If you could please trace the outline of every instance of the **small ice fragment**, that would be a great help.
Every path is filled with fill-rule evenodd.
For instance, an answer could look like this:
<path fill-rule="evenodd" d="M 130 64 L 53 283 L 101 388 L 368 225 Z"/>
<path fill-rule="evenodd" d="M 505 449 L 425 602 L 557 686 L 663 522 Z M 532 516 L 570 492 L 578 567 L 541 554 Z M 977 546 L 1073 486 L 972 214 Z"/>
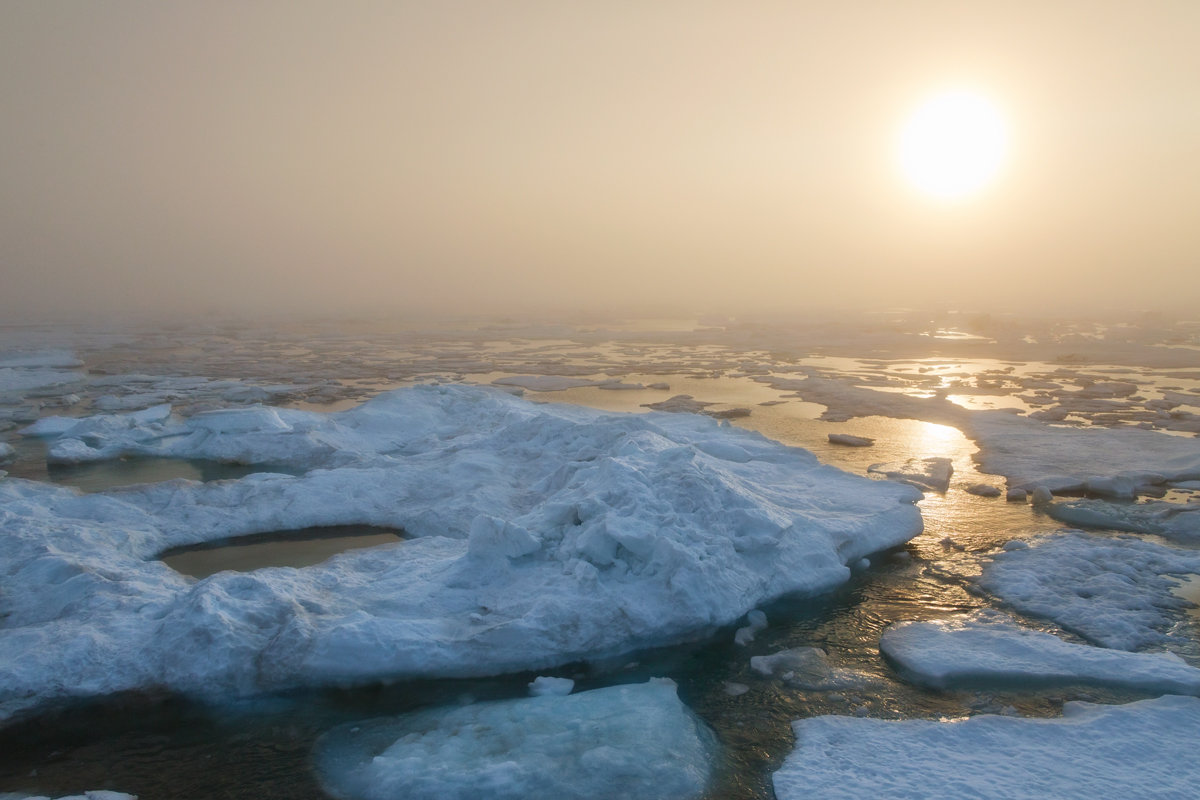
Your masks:
<path fill-rule="evenodd" d="M 735 633 L 735 643 L 743 647 L 753 641 L 757 632 L 768 626 L 766 615 L 761 610 L 755 609 L 747 613 L 747 625 L 738 629 Z"/>
<path fill-rule="evenodd" d="M 574 681 L 567 678 L 544 676 L 538 676 L 528 686 L 530 695 L 535 697 L 548 696 L 567 696 L 573 691 Z"/>
<path fill-rule="evenodd" d="M 859 436 L 843 433 L 830 433 L 827 438 L 831 444 L 841 445 L 851 447 L 865 447 L 872 446 L 875 441 L 873 438 Z"/>
<path fill-rule="evenodd" d="M 1014 502 L 1025 503 L 1028 498 L 1028 494 L 1026 490 L 1021 488 L 1012 488 L 1007 491 L 1006 498 L 1007 502 Z"/>
<path fill-rule="evenodd" d="M 749 690 L 750 687 L 744 684 L 728 681 L 724 683 L 724 690 L 726 694 L 732 697 L 736 697 L 746 694 Z"/>
<path fill-rule="evenodd" d="M 1032 494 L 1032 502 L 1035 506 L 1048 504 L 1053 502 L 1053 496 L 1050 490 L 1044 486 L 1040 486 L 1035 488 Z"/>
<path fill-rule="evenodd" d="M 999 488 L 988 484 L 977 483 L 966 487 L 966 491 L 971 494 L 983 497 L 999 497 L 1002 493 Z"/>

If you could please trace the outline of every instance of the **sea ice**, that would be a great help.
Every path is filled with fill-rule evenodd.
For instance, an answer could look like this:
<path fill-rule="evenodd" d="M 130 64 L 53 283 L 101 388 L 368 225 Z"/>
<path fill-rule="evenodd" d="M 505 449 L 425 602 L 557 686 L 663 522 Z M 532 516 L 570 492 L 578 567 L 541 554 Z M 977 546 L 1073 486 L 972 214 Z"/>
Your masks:
<path fill-rule="evenodd" d="M 850 687 L 863 683 L 863 677 L 860 673 L 830 666 L 826 653 L 821 649 L 813 647 L 796 647 L 765 656 L 755 656 L 750 659 L 751 669 L 765 676 L 780 679 L 791 686 L 807 690 L 826 690 Z"/>
<path fill-rule="evenodd" d="M 584 387 L 597 385 L 597 381 L 585 379 L 561 376 L 527 375 L 521 375 L 494 379 L 491 383 L 497 386 L 510 386 L 538 392 L 549 392 L 560 391 L 572 388 Z"/>
<path fill-rule="evenodd" d="M 859 719 L 834 715 L 793 721 L 798 746 L 772 778 L 778 800 L 859 797 L 886 798 L 977 798 L 981 800 L 1010 800 L 1014 798 L 1055 798 L 1059 800 L 1093 800 L 1097 798 L 1157 798 L 1179 800 L 1195 796 L 1200 780 L 1200 764 L 1194 756 L 1195 731 L 1200 730 L 1200 700 L 1192 697 L 1168 696 L 1114 707 L 1073 701 L 1064 705 L 1062 718 L 1038 719 L 983 715 L 955 721 Z"/>
<path fill-rule="evenodd" d="M 912 458 L 903 461 L 873 464 L 868 469 L 869 473 L 879 474 L 891 480 L 909 484 L 919 488 L 945 493 L 948 489 L 953 470 L 951 459 L 943 457 L 931 457 L 922 459 Z"/>
<path fill-rule="evenodd" d="M 1171 592 L 1176 583 L 1166 576 L 1200 573 L 1200 552 L 1175 548 L 1131 537 L 1110 538 L 1076 532 L 1036 537 L 1026 546 L 1007 548 L 991 557 L 978 580 L 978 585 L 1020 612 L 1049 619 L 1062 627 L 1106 647 L 1134 650 L 1167 642 L 1169 628 L 1191 603 Z"/>
<path fill-rule="evenodd" d="M 155 455 L 275 464 L 308 471 L 302 476 L 263 473 L 210 484 L 176 481 L 93 494 L 11 478 L 0 483 L 0 717 L 55 697 L 86 696 L 151 686 L 218 696 L 309 685 L 434 676 L 472 676 L 535 669 L 703 636 L 776 596 L 827 591 L 849 578 L 848 563 L 908 540 L 921 531 L 917 490 L 824 467 L 810 453 L 694 415 L 614 414 L 567 406 L 536 404 L 476 386 L 426 386 L 390 392 L 347 412 L 324 414 L 260 407 L 203 414 L 180 422 L 154 413 L 83 419 L 50 443 L 51 452 L 75 451 L 81 460 L 122 455 Z M 183 578 L 154 557 L 169 548 L 262 532 L 344 524 L 367 524 L 406 530 L 405 543 L 348 552 L 314 567 L 219 573 L 199 581 Z"/>
<path fill-rule="evenodd" d="M 545 676 L 538 676 L 529 685 L 530 696 L 545 696 L 549 695 L 564 696 L 571 694 L 574 687 L 574 680 L 566 678 Z"/>
<path fill-rule="evenodd" d="M 1200 503 L 1183 504 L 1157 501 L 1142 503 L 1115 503 L 1098 500 L 1058 501 L 1041 509 L 1054 518 L 1073 526 L 1101 528 L 1122 531 L 1155 534 L 1179 541 L 1194 542 L 1200 539 Z"/>
<path fill-rule="evenodd" d="M 867 447 L 873 445 L 875 441 L 873 438 L 859 436 L 843 433 L 829 433 L 828 438 L 829 443 L 853 447 Z"/>
<path fill-rule="evenodd" d="M 902 675 L 918 683 L 936 688 L 984 688 L 999 685 L 1040 686 L 1086 684 L 1159 693 L 1200 695 L 1200 672 L 1172 653 L 1135 653 L 1070 643 L 1050 634 L 1019 626 L 1012 618 L 992 611 L 970 617 L 936 621 L 895 623 L 886 629 L 880 639 L 880 651 L 899 666 Z"/>
<path fill-rule="evenodd" d="M 399 717 L 341 726 L 324 735 L 316 744 L 316 769 L 328 792 L 345 800 L 389 800 L 400 797 L 410 800 L 474 800 L 481 797 L 498 800 L 589 800 L 596 798 L 667 800 L 698 798 L 704 793 L 716 755 L 715 737 L 678 699 L 673 681 L 653 680 L 644 684 L 616 686 L 561 697 L 546 696 L 421 711 Z"/>
<path fill-rule="evenodd" d="M 1128 497 L 1138 485 L 1169 480 L 1188 480 L 1200 477 L 1200 448 L 1195 440 L 1142 429 L 1072 428 L 1050 426 L 1025 418 L 993 412 L 980 412 L 971 416 L 967 431 L 979 444 L 981 450 L 975 457 L 983 471 L 1004 475 L 1010 487 L 1030 490 L 1043 486 L 1054 492 L 1083 491 L 1105 492 Z"/>

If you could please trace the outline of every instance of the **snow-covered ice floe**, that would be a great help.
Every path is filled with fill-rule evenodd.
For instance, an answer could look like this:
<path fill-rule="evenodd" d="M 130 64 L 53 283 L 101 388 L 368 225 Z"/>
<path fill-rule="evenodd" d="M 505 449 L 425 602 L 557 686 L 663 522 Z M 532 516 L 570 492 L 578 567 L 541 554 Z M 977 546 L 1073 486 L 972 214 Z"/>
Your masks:
<path fill-rule="evenodd" d="M 772 779 L 778 800 L 860 797 L 885 798 L 970 798 L 1004 800 L 1015 798 L 1045 798 L 1091 800 L 1095 798 L 1158 798 L 1178 800 L 1195 796 L 1200 780 L 1200 762 L 1195 757 L 1195 732 L 1200 730 L 1200 698 L 1169 696 L 1118 706 L 1066 702 L 1062 718 L 1036 719 L 983 715 L 950 722 L 923 720 L 896 721 L 833 716 L 816 717 L 792 722 L 798 745 Z"/>
<path fill-rule="evenodd" d="M 398 717 L 344 725 L 325 734 L 317 743 L 314 761 L 325 789 L 342 800 L 388 800 L 395 798 L 442 800 L 589 800 L 602 797 L 629 800 L 684 800 L 703 796 L 717 752 L 715 737 L 678 699 L 673 681 L 653 680 L 644 684 L 616 686 L 560 697 L 554 695 L 421 711 Z"/>
<path fill-rule="evenodd" d="M 982 471 L 1006 476 L 1009 487 L 1029 489 L 1044 487 L 1054 492 L 1083 491 L 1117 497 L 1132 498 L 1140 487 L 1200 478 L 1200 444 L 1197 440 L 1141 429 L 1076 428 L 1056 427 L 1026 418 L 997 412 L 980 412 L 964 417 L 967 433 L 980 444 L 980 452 L 975 456 Z"/>
<path fill-rule="evenodd" d="M 1167 576 L 1181 576 L 1200 572 L 1200 552 L 1171 547 L 1131 537 L 1104 537 L 1075 531 L 1033 538 L 1030 542 L 1011 542 L 985 566 L 977 584 L 1020 612 L 1049 619 L 1060 626 L 1106 647 L 1133 650 L 1168 642 L 1170 628 L 1192 603 L 1172 593 L 1177 583 Z"/>
<path fill-rule="evenodd" d="M 1043 510 L 1052 517 L 1073 526 L 1093 527 L 1132 532 L 1155 534 L 1182 542 L 1200 542 L 1200 503 L 1183 504 L 1160 501 L 1141 503 L 1117 503 L 1100 500 L 1074 500 L 1057 502 L 1043 506 Z"/>
<path fill-rule="evenodd" d="M 980 688 L 1000 685 L 1029 687 L 1074 684 L 1085 684 L 1158 693 L 1200 695 L 1200 671 L 1172 653 L 1134 653 L 1066 642 L 1053 635 L 1019 626 L 1012 618 L 992 611 L 971 617 L 937 621 L 894 623 L 883 632 L 879 650 L 898 665 L 905 678 L 935 688 Z"/>
<path fill-rule="evenodd" d="M 156 687 L 219 696 L 303 686 L 431 676 L 465 677 L 533 669 L 704 636 L 776 596 L 827 591 L 849 578 L 848 566 L 869 553 L 898 545 L 921 531 L 917 490 L 855 476 L 819 464 L 812 454 L 702 417 L 669 414 L 627 415 L 528 402 L 497 391 L 457 385 L 397 390 L 344 413 L 322 414 L 261 407 L 200 414 L 180 423 L 162 414 L 93 418 L 63 431 L 49 449 L 89 458 L 133 454 L 233 460 L 309 470 L 301 476 L 262 473 L 207 485 L 182 480 L 89 495 L 23 480 L 0 480 L 0 718 L 48 699 Z M 195 583 L 155 559 L 169 548 L 255 533 L 349 523 L 402 528 L 411 538 L 405 542 L 341 554 L 318 566 L 219 573 Z"/>

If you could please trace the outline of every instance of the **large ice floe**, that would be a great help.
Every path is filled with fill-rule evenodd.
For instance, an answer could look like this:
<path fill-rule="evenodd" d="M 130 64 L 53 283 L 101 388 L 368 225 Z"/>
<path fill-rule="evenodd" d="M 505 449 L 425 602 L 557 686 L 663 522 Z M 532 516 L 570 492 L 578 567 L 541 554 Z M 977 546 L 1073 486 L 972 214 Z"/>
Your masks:
<path fill-rule="evenodd" d="M 978 580 L 979 586 L 1020 612 L 1051 620 L 1060 626 L 1103 646 L 1129 650 L 1162 645 L 1171 639 L 1171 630 L 1192 603 L 1171 592 L 1178 584 L 1171 578 L 1200 573 L 1200 551 L 1179 549 L 1128 536 L 1113 538 L 1074 531 L 1037 537 L 1030 542 L 1012 541 L 987 564 Z"/>
<path fill-rule="evenodd" d="M 1071 643 L 1052 635 L 1019 626 L 1011 617 L 995 612 L 983 612 L 972 617 L 936 621 L 895 623 L 885 630 L 880 641 L 880 651 L 897 664 L 904 676 L 918 683 L 940 689 L 1009 686 L 1027 687 L 1084 684 L 1159 693 L 1200 695 L 1200 671 L 1172 653 L 1136 653 Z"/>
<path fill-rule="evenodd" d="M 530 403 L 499 391 L 459 386 L 425 386 L 391 392 L 346 413 L 322 414 L 261 407 L 206 413 L 179 422 L 159 410 L 44 425 L 54 458 L 81 461 L 130 455 L 200 458 L 283 465 L 308 471 L 302 476 L 263 473 L 210 484 L 176 481 L 89 495 L 40 483 L 0 479 L 0 717 L 53 698 L 157 687 L 220 696 L 300 686 L 428 676 L 472 676 L 530 669 L 702 636 L 777 595 L 824 592 L 849 578 L 848 563 L 905 541 L 921 531 L 917 489 L 858 477 L 819 464 L 811 453 L 693 415 L 625 415 Z M 169 548 L 261 532 L 350 523 L 403 528 L 409 541 L 341 554 L 318 566 L 220 573 L 197 582 L 177 574 L 154 557 Z"/>
<path fill-rule="evenodd" d="M 923 720 L 896 721 L 825 716 L 793 722 L 798 746 L 772 778 L 778 800 L 856 797 L 926 799 L 972 798 L 1006 800 L 1013 798 L 1159 798 L 1177 800 L 1194 797 L 1200 781 L 1200 763 L 1194 757 L 1195 737 L 1185 732 L 1200 730 L 1200 698 L 1169 696 L 1118 706 L 1107 706 L 1078 702 L 1066 703 L 1062 718 L 1036 719 L 983 715 L 950 722 Z"/>
<path fill-rule="evenodd" d="M 343 800 L 448 800 L 552 798 L 564 800 L 588 800 L 601 797 L 617 800 L 686 800 L 703 795 L 717 756 L 715 736 L 678 699 L 673 681 L 652 679 L 649 683 L 609 687 L 566 696 L 544 696 L 414 712 L 403 716 L 342 725 L 325 734 L 317 744 L 314 761 L 326 791 Z"/>

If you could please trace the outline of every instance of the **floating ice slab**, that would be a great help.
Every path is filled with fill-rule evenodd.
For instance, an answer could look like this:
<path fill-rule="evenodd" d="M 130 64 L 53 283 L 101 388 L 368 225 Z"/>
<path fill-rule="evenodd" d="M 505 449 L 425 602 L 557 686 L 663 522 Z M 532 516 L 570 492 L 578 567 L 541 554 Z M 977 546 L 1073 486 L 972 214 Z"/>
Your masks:
<path fill-rule="evenodd" d="M 1194 542 L 1200 540 L 1200 504 L 1192 503 L 1186 505 L 1168 502 L 1126 503 L 1115 503 L 1097 500 L 1059 501 L 1045 506 L 1043 510 L 1055 519 L 1074 526 L 1101 528 L 1131 532 L 1156 534 L 1179 541 Z"/>
<path fill-rule="evenodd" d="M 594 798 L 681 800 L 703 796 L 716 755 L 714 736 L 678 699 L 673 682 L 653 680 L 645 684 L 610 687 L 566 696 L 546 696 L 418 712 L 401 717 L 340 726 L 318 740 L 315 756 L 317 770 L 328 792 L 346 800 L 477 800 L 590 800 Z"/>
<path fill-rule="evenodd" d="M 873 445 L 875 441 L 873 438 L 860 436 L 844 433 L 830 433 L 827 440 L 832 444 L 841 445 L 851 447 L 868 447 Z"/>
<path fill-rule="evenodd" d="M 1200 552 L 1169 547 L 1130 537 L 1110 538 L 1073 532 L 1034 538 L 1028 545 L 1019 541 L 993 557 L 978 580 L 979 586 L 1023 613 L 1040 616 L 1105 647 L 1134 650 L 1168 641 L 1168 629 L 1191 603 L 1171 593 L 1176 583 L 1166 576 L 1200 573 Z"/>
<path fill-rule="evenodd" d="M 951 459 L 943 457 L 931 457 L 922 459 L 912 458 L 902 461 L 875 464 L 868 467 L 868 472 L 882 475 L 888 479 L 912 485 L 920 488 L 944 493 L 948 490 L 953 468 Z"/>
<path fill-rule="evenodd" d="M 1160 693 L 1200 695 L 1200 671 L 1171 653 L 1134 653 L 1070 643 L 1050 634 L 1021 627 L 1008 617 L 994 612 L 967 618 L 928 622 L 900 622 L 887 627 L 880 640 L 880 650 L 900 667 L 902 674 L 916 682 L 939 689 L 959 687 L 980 688 L 999 685 L 1042 686 L 1073 684 L 1095 685 Z"/>
<path fill-rule="evenodd" d="M 1142 429 L 1072 428 L 1049 426 L 1030 419 L 994 412 L 980 412 L 970 416 L 968 432 L 981 446 L 976 458 L 984 471 L 1006 476 L 1010 487 L 1030 489 L 1041 486 L 1056 491 L 1090 491 L 1128 497 L 1139 484 L 1200 478 L 1200 443 L 1192 439 Z M 1120 485 L 1128 482 L 1129 490 Z"/>
<path fill-rule="evenodd" d="M 1195 796 L 1200 780 L 1200 762 L 1195 757 L 1195 731 L 1200 730 L 1200 700 L 1190 697 L 1170 696 L 1118 706 L 1107 706 L 1076 702 L 1065 703 L 1062 719 L 1027 719 L 988 715 L 950 722 L 920 720 L 894 721 L 827 716 L 793 722 L 798 745 L 772 779 L 778 800 L 860 797 L 883 798 L 977 798 L 981 800 L 1024 798 L 1053 798 L 1064 800 L 1107 798 L 1159 798 L 1177 800 Z"/>
<path fill-rule="evenodd" d="M 92 695 L 151 686 L 220 696 L 299 686 L 432 676 L 473 676 L 535 669 L 703 636 L 776 596 L 827 591 L 849 578 L 848 566 L 867 554 L 903 543 L 922 530 L 915 488 L 857 477 L 820 464 L 811 454 L 695 415 L 605 413 L 576 407 L 537 404 L 477 387 L 443 386 L 399 390 L 337 415 L 259 408 L 178 420 L 90 419 L 50 445 L 74 442 L 81 452 L 229 459 L 309 470 L 302 477 L 260 473 L 235 481 L 202 484 L 180 481 L 83 496 L 66 489 L 6 478 L 0 489 L 0 715 L 54 697 Z M 402 529 L 412 538 L 398 546 L 347 552 L 317 566 L 220 573 L 193 583 L 154 559 L 169 548 L 262 532 L 360 523 Z"/>

